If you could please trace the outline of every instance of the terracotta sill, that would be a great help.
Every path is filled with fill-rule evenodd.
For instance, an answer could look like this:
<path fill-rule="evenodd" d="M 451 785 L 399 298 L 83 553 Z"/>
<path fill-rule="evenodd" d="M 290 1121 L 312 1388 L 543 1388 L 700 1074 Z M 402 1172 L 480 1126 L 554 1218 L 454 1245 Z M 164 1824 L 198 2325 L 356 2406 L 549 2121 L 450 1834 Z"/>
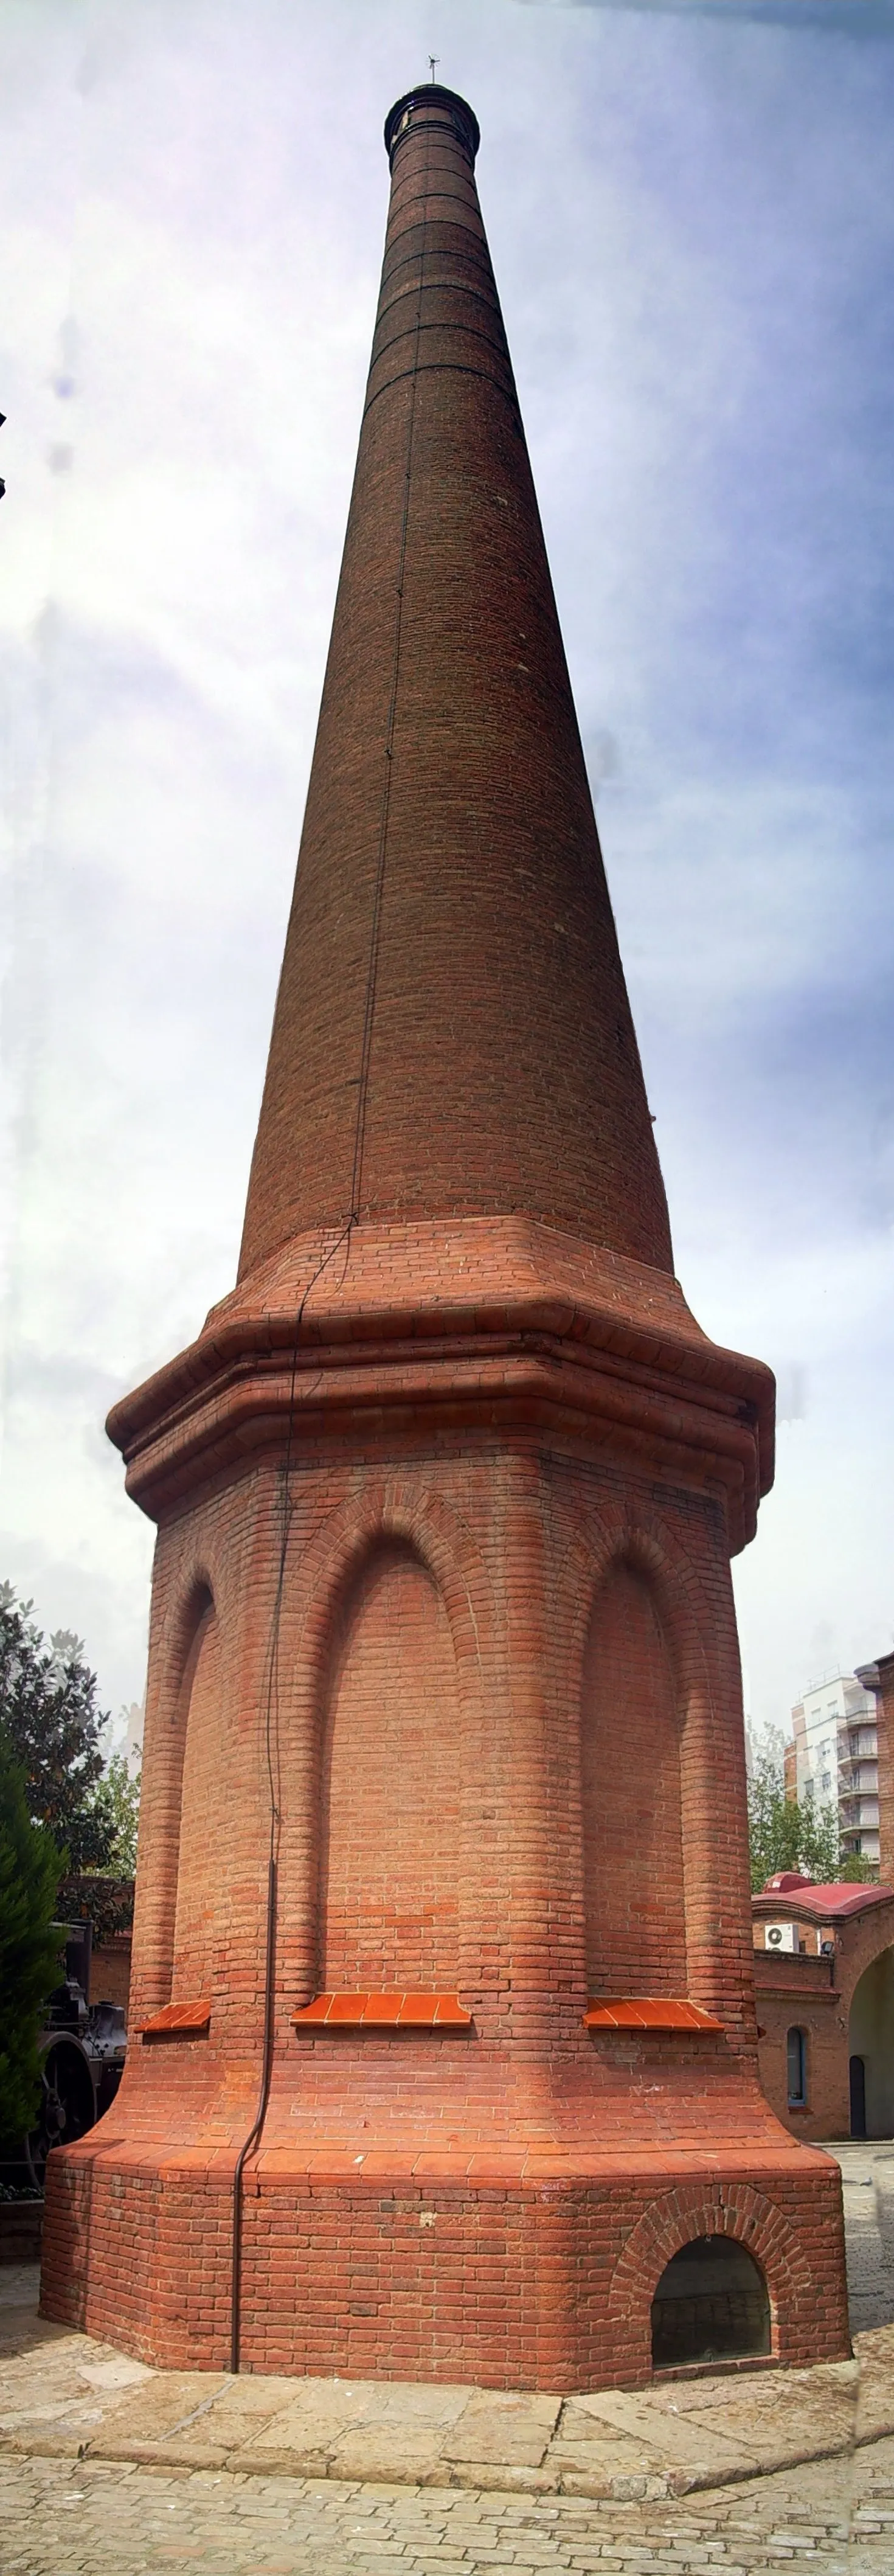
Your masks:
<path fill-rule="evenodd" d="M 687 2033 L 722 2033 L 724 2024 L 686 1999 L 637 1997 L 626 1999 L 592 1999 L 583 2018 L 586 2027 L 591 2030 L 644 2031 Z"/>
<path fill-rule="evenodd" d="M 211 2001 L 207 1997 L 186 2003 L 171 2003 L 161 2009 L 136 2027 L 143 2040 L 157 2038 L 188 2038 L 207 2034 L 211 2017 Z"/>
<path fill-rule="evenodd" d="M 357 1993 L 339 1991 L 317 1995 L 310 2004 L 291 2015 L 295 2028 L 361 2029 L 366 2030 L 406 2029 L 465 2030 L 471 2028 L 472 2016 L 460 2004 L 456 1993 L 413 1992 L 407 1991 Z"/>

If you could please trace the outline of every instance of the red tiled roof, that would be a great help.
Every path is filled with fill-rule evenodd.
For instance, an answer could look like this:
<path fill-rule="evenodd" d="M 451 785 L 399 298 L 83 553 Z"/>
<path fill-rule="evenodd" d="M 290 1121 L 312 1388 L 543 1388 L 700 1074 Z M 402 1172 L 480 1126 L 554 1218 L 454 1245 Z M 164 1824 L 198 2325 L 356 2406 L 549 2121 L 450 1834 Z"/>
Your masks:
<path fill-rule="evenodd" d="M 795 1873 L 780 1873 L 775 1880 L 769 1882 L 751 1901 L 760 1917 L 803 1913 L 813 1919 L 826 1920 L 847 1918 L 879 1904 L 894 1901 L 894 1887 L 884 1884 L 847 1881 L 818 1885 L 804 1879 Z"/>

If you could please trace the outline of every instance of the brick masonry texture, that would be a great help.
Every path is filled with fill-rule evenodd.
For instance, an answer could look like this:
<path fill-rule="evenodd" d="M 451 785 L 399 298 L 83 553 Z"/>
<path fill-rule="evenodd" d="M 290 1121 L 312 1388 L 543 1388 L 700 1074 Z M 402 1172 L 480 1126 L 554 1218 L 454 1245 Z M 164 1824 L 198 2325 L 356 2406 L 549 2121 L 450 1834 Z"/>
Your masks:
<path fill-rule="evenodd" d="M 445 112 L 433 106 L 397 145 L 373 357 L 247 1211 L 239 1273 L 247 1272 L 295 1234 L 344 1217 L 527 1211 L 671 1271 L 668 1218 L 505 334 L 470 162 Z M 358 1089 L 362 1085 L 372 940 L 375 995 L 362 1156 L 354 1172 Z"/>
<path fill-rule="evenodd" d="M 269 2100 L 242 2190 L 241 2361 L 247 2369 L 332 2371 L 568 2390 L 649 2378 L 649 2307 L 664 2264 L 694 2234 L 738 2235 L 765 2268 L 776 2356 L 799 2363 L 848 2351 L 838 2169 L 781 2128 L 758 2086 L 739 1668 L 730 1569 L 772 1475 L 773 1380 L 759 1365 L 708 1343 L 673 1280 L 664 1200 L 470 157 L 467 112 L 433 88 L 396 143 L 383 291 L 297 884 L 252 1175 L 239 1283 L 192 1346 L 109 1418 L 135 1497 L 157 1519 L 131 2002 L 132 2028 L 169 2003 L 212 2002 L 208 2033 L 135 2043 L 111 2115 L 79 2145 L 50 2159 L 43 2310 L 178 2366 L 218 2366 L 230 2349 L 234 2161 L 255 2119 L 262 2065 L 270 1837 L 278 1868 Z M 460 2032 L 293 2027 L 292 2015 L 322 1990 L 457 1992 L 472 2021 Z M 686 1993 L 722 2031 L 586 2031 L 589 1995 Z"/>

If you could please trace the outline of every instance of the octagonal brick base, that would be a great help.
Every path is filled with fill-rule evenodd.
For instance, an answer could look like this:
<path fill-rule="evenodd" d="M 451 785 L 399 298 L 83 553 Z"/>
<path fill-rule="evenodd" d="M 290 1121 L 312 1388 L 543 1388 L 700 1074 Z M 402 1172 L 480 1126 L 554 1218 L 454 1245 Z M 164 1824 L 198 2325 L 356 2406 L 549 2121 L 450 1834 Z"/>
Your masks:
<path fill-rule="evenodd" d="M 799 2367 L 849 2354 L 838 2169 L 828 2158 L 793 2148 L 791 2158 L 731 2157 L 720 2175 L 707 2157 L 635 2154 L 625 2165 L 599 2158 L 477 2156 L 475 2181 L 452 2170 L 450 2157 L 317 2155 L 303 2162 L 274 2151 L 246 2175 L 242 2227 L 241 2367 L 250 2371 L 434 2381 L 563 2392 L 645 2383 L 651 2378 L 650 2307 L 659 2277 L 676 2248 L 696 2235 L 727 2233 L 745 2243 L 763 2268 L 771 2301 L 773 2358 Z M 130 2156 L 87 2140 L 49 2160 L 41 2313 L 105 2338 L 157 2366 L 218 2369 L 229 2365 L 233 2156 Z"/>

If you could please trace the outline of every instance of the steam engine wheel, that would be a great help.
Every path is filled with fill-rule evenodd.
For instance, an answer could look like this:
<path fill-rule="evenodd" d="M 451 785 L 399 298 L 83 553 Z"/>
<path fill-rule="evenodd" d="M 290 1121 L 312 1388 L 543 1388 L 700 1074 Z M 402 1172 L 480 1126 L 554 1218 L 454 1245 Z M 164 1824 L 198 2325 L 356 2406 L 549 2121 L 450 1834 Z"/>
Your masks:
<path fill-rule="evenodd" d="M 50 2042 L 41 2066 L 41 2095 L 37 2121 L 26 2142 L 27 2162 L 35 2184 L 43 2189 L 48 2152 L 56 2145 L 69 2144 L 83 2136 L 93 2125 L 97 2115 L 93 2078 L 87 2061 L 77 2043 L 63 2036 Z"/>

